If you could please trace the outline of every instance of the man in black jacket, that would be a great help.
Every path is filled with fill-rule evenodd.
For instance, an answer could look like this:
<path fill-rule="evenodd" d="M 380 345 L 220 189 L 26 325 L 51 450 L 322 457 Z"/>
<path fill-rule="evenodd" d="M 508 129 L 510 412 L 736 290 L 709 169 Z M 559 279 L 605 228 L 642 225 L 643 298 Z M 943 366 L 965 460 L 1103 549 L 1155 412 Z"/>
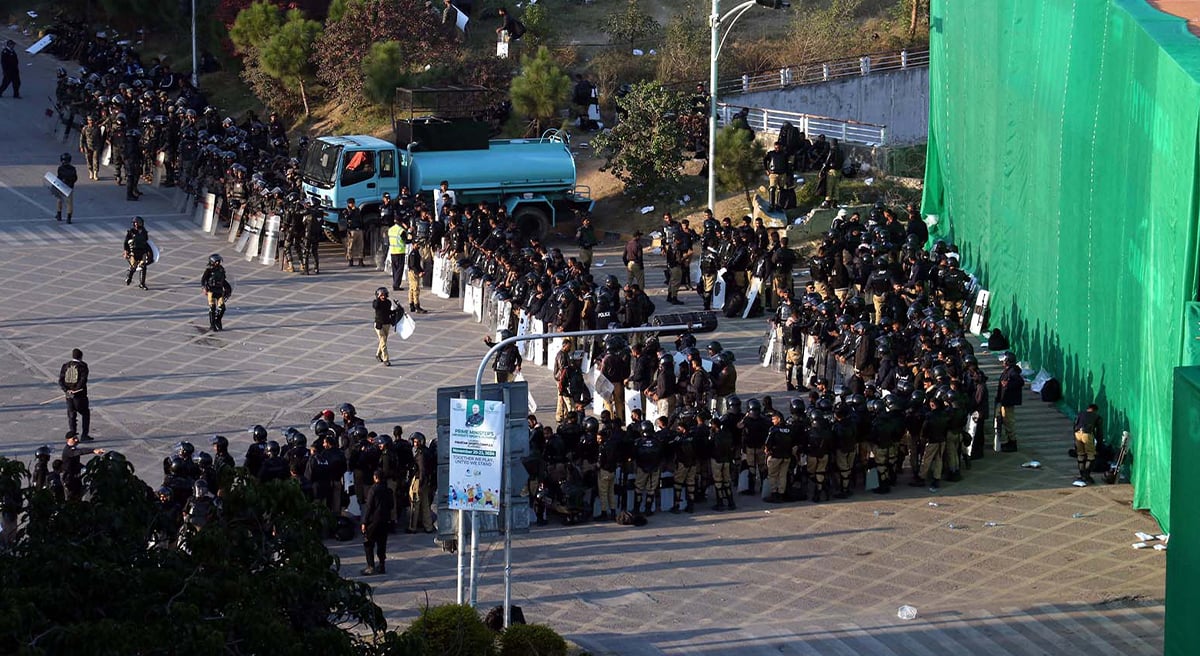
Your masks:
<path fill-rule="evenodd" d="M 61 221 L 64 205 L 66 206 L 67 216 L 66 222 L 70 224 L 72 219 L 74 203 L 74 195 L 73 191 L 78 179 L 76 168 L 71 163 L 71 154 L 63 153 L 60 158 L 60 165 L 57 170 L 57 177 L 72 191 L 65 195 L 56 191 L 56 220 Z"/>
<path fill-rule="evenodd" d="M 1015 408 L 1022 404 L 1022 393 L 1024 382 L 1021 376 L 1021 369 L 1018 365 L 1015 356 L 1011 353 L 1007 353 L 1001 358 L 1004 368 L 1000 376 L 995 399 L 998 410 L 998 415 L 1002 425 L 1004 439 L 1000 451 L 1017 451 L 1017 434 L 1015 420 Z"/>
<path fill-rule="evenodd" d="M 144 219 L 138 215 L 131 221 L 131 227 L 126 233 L 123 245 L 125 258 L 129 263 L 129 268 L 125 282 L 126 285 L 130 285 L 135 272 L 140 272 L 139 288 L 146 290 L 146 271 L 152 260 L 152 253 L 149 243 L 148 233 L 144 226 Z"/>
<path fill-rule="evenodd" d="M 400 308 L 393 309 L 392 301 L 388 298 L 388 290 L 384 287 L 378 287 L 376 291 L 376 296 L 373 301 L 374 319 L 374 327 L 379 340 L 375 357 L 386 366 L 391 367 L 390 360 L 387 348 L 388 335 L 392 330 L 397 318 L 397 312 L 401 318 L 404 310 Z"/>
<path fill-rule="evenodd" d="M 360 573 L 364 575 L 382 574 L 386 571 L 385 567 L 387 539 L 390 529 L 391 514 L 393 507 L 392 493 L 384 482 L 384 475 L 379 469 L 373 473 L 373 484 L 368 492 L 361 520 L 361 530 L 364 537 L 364 548 L 367 565 Z"/>
<path fill-rule="evenodd" d="M 437 464 L 435 451 L 426 446 L 426 439 L 423 433 L 415 431 L 412 435 L 412 447 L 414 466 L 414 472 L 409 489 L 411 511 L 407 533 L 416 533 L 418 529 L 423 529 L 425 533 L 433 533 L 431 503 L 436 487 Z"/>
<path fill-rule="evenodd" d="M 13 97 L 17 99 L 21 98 L 19 91 L 21 85 L 19 64 L 15 50 L 15 42 L 11 39 L 6 42 L 5 46 L 0 54 L 0 68 L 3 74 L 3 80 L 0 84 L 0 97 L 11 83 L 13 87 Z"/>
<path fill-rule="evenodd" d="M 349 266 L 354 267 L 357 259 L 359 266 L 363 266 L 363 241 L 364 235 L 363 230 L 364 226 L 362 212 L 357 206 L 354 198 L 348 198 L 346 207 L 342 212 L 342 217 L 347 231 L 345 249 L 345 255 Z"/>
<path fill-rule="evenodd" d="M 79 446 L 79 436 L 69 433 L 61 455 L 63 466 L 63 482 L 66 492 L 66 499 L 69 501 L 82 499 L 83 490 L 82 483 L 82 476 L 83 466 L 81 460 L 82 456 L 89 454 L 100 455 L 104 453 L 104 449 L 90 449 Z"/>
<path fill-rule="evenodd" d="M 67 407 L 69 428 L 68 436 L 80 435 L 77 431 L 77 416 L 82 418 L 83 433 L 80 437 L 81 441 L 89 442 L 93 440 L 89 433 L 90 421 L 90 412 L 88 403 L 87 386 L 89 370 L 87 365 L 82 359 L 82 351 L 77 348 L 72 350 L 72 359 L 62 365 L 58 381 L 60 387 L 65 395 Z"/>

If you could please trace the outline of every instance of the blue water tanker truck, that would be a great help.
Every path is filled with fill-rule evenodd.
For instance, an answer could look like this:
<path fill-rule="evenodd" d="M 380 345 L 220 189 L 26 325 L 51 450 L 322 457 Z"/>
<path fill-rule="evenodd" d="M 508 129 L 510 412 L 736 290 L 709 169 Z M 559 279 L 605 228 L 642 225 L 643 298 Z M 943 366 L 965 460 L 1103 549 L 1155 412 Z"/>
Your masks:
<path fill-rule="evenodd" d="M 311 141 L 302 165 L 304 193 L 318 202 L 333 230 L 348 198 L 354 198 L 365 213 L 377 211 L 385 192 L 396 198 L 402 186 L 408 187 L 410 194 L 423 196 L 432 206 L 433 194 L 447 180 L 459 205 L 475 205 L 481 202 L 504 207 L 522 234 L 542 238 L 564 213 L 568 216 L 577 211 L 590 211 L 593 204 L 588 188 L 577 185 L 575 161 L 570 150 L 568 133 L 550 129 L 539 138 L 511 139 L 490 139 L 491 127 L 484 121 L 460 117 L 449 119 L 433 116 L 394 121 L 395 144 L 369 135 L 324 136 Z"/>

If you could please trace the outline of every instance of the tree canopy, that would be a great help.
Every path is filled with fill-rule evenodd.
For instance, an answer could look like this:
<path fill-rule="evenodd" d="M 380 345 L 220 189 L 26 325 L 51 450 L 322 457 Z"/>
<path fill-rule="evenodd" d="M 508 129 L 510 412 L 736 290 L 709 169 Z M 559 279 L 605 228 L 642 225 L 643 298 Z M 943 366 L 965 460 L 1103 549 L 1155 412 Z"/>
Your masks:
<path fill-rule="evenodd" d="M 315 42 L 322 32 L 321 24 L 316 21 L 306 19 L 300 10 L 292 10 L 288 12 L 287 20 L 262 47 L 259 56 L 259 64 L 264 72 L 281 82 L 287 89 L 299 91 L 306 115 L 310 112 L 304 80 L 313 72 L 310 60 Z"/>
<path fill-rule="evenodd" d="M 334 519 L 328 511 L 309 502 L 292 482 L 261 483 L 240 471 L 222 496 L 222 512 L 187 540 L 187 550 L 162 547 L 163 509 L 153 493 L 124 458 L 110 452 L 87 463 L 85 500 L 58 504 L 46 490 L 23 488 L 25 515 L 17 535 L 0 554 L 0 652 L 20 654 L 371 654 L 374 650 L 368 639 L 386 630 L 384 618 L 367 584 L 340 578 L 337 560 L 323 545 L 320 535 Z M 18 486 L 25 470 L 0 460 L 0 490 Z"/>
<path fill-rule="evenodd" d="M 607 160 L 602 170 L 608 170 L 624 183 L 625 192 L 640 200 L 650 200 L 670 190 L 682 177 L 683 154 L 687 136 L 682 119 L 690 109 L 687 96 L 655 82 L 640 82 L 632 87 L 628 93 L 617 101 L 621 119 L 611 130 L 594 138 L 592 144 L 598 154 Z"/>
<path fill-rule="evenodd" d="M 541 132 L 542 123 L 553 118 L 566 101 L 570 93 L 571 83 L 570 77 L 555 63 L 547 47 L 541 46 L 533 56 L 523 56 L 521 60 L 521 74 L 513 79 L 510 91 L 511 101 L 515 111 L 531 118 L 535 132 Z"/>
<path fill-rule="evenodd" d="M 716 134 L 716 176 L 721 188 L 727 191 L 741 191 L 745 193 L 747 206 L 751 206 L 751 190 L 762 175 L 762 161 L 765 154 L 764 148 L 755 138 L 751 131 L 734 125 L 721 128 Z"/>

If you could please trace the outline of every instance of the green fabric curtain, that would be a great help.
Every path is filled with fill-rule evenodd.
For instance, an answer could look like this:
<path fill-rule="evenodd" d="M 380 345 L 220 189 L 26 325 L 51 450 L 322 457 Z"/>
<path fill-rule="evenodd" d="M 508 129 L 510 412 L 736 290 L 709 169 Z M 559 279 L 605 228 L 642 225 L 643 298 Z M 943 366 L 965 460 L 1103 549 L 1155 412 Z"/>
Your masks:
<path fill-rule="evenodd" d="M 1173 368 L 1185 362 L 1185 308 L 1196 294 L 1197 172 L 1200 118 L 1200 41 L 1186 31 L 1183 21 L 1157 12 L 1140 0 L 993 0 L 989 2 L 933 0 L 931 12 L 930 131 L 923 211 L 940 216 L 933 232 L 958 243 L 966 266 L 992 291 L 992 324 L 1009 334 L 1018 356 L 1062 380 L 1067 408 L 1080 408 L 1095 400 L 1106 414 L 1109 443 L 1119 443 L 1122 429 L 1131 431 L 1135 456 L 1132 468 L 1135 507 L 1148 509 L 1169 530 Z"/>

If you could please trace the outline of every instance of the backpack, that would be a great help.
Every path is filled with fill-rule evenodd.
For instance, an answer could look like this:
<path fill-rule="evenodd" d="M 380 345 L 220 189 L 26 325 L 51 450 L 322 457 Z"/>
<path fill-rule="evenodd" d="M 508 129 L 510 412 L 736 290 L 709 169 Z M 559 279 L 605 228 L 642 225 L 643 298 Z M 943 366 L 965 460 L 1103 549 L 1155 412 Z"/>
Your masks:
<path fill-rule="evenodd" d="M 74 388 L 80 381 L 80 368 L 78 362 L 73 361 L 68 364 L 63 376 L 64 382 L 68 388 Z"/>
<path fill-rule="evenodd" d="M 520 39 L 526 32 L 526 27 L 521 21 L 514 19 L 513 24 L 513 29 L 510 34 L 510 39 L 515 40 Z"/>

